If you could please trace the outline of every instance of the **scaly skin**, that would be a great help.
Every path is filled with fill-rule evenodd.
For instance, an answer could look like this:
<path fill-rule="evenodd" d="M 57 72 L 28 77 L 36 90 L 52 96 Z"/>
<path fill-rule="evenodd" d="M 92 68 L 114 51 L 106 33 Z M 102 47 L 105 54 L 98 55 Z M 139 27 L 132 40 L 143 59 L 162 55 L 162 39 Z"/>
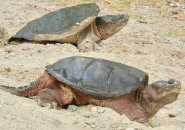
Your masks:
<path fill-rule="evenodd" d="M 36 96 L 36 100 L 40 106 L 45 106 L 53 108 L 61 107 L 68 104 L 74 103 L 78 105 L 83 105 L 92 104 L 111 108 L 117 112 L 121 114 L 125 114 L 130 120 L 134 120 L 138 122 L 146 122 L 150 118 L 154 116 L 158 111 L 160 109 L 165 105 L 171 103 L 176 100 L 178 95 L 180 91 L 180 81 L 171 80 L 167 82 L 163 81 L 156 82 L 150 85 L 145 86 L 141 86 L 138 90 L 119 96 L 106 99 L 99 100 L 98 98 L 93 98 L 77 90 L 72 87 L 61 82 L 57 80 L 45 71 L 45 72 L 37 81 L 33 83 L 28 86 L 16 88 L 14 87 L 9 87 L 0 85 L 0 89 L 7 91 L 15 95 L 28 97 L 32 96 Z"/>
<path fill-rule="evenodd" d="M 46 72 L 35 82 L 34 82 L 27 86 L 22 86 L 17 88 L 15 87 L 11 87 L 0 85 L 0 89 L 4 90 L 5 91 L 10 92 L 10 93 L 15 95 L 20 96 L 28 97 L 37 95 L 39 91 L 47 87 L 56 80 L 55 78 L 51 76 Z"/>

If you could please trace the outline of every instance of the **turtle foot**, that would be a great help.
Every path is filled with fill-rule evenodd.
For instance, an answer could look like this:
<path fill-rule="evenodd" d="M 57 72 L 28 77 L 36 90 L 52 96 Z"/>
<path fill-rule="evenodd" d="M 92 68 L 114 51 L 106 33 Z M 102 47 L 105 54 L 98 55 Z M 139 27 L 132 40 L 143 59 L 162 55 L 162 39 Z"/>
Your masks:
<path fill-rule="evenodd" d="M 58 91 L 56 90 L 58 89 L 43 89 L 43 91 L 42 89 L 34 99 L 36 100 L 38 105 L 44 107 L 56 109 L 60 106 L 61 106 L 60 101 L 59 103 L 60 99 L 60 96 Z"/>
<path fill-rule="evenodd" d="M 96 48 L 95 47 L 94 45 L 96 44 L 89 40 L 85 40 L 83 41 L 77 45 L 78 48 L 80 52 L 87 52 L 92 51 Z"/>
<path fill-rule="evenodd" d="M 44 107 L 45 107 L 49 109 L 58 109 L 58 105 L 57 102 L 47 102 L 47 100 L 40 99 L 36 99 L 38 105 Z"/>

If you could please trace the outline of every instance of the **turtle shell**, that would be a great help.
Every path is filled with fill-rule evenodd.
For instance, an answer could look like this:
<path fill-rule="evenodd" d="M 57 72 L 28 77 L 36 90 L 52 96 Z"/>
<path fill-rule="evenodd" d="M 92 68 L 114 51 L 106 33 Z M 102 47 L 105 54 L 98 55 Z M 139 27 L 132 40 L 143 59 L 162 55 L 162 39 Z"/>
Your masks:
<path fill-rule="evenodd" d="M 75 57 L 71 57 L 60 60 L 57 62 L 53 64 L 46 67 L 49 74 L 50 74 L 58 80 L 73 87 L 73 88 L 78 90 L 92 97 L 100 99 L 111 98 L 109 97 L 119 96 L 130 92 L 136 90 L 140 87 L 144 85 L 145 87 L 148 82 L 148 74 L 136 68 L 119 63 L 114 62 L 102 59 L 76 56 Z"/>
<path fill-rule="evenodd" d="M 99 7 L 94 3 L 89 3 L 87 4 L 83 4 L 75 6 L 60 9 L 60 10 L 49 13 L 41 17 L 30 22 L 13 36 L 8 40 L 10 41 L 16 39 L 21 39 L 39 41 L 57 41 L 61 42 L 66 39 L 78 33 L 83 30 L 94 21 L 94 20 L 97 16 L 99 12 Z"/>

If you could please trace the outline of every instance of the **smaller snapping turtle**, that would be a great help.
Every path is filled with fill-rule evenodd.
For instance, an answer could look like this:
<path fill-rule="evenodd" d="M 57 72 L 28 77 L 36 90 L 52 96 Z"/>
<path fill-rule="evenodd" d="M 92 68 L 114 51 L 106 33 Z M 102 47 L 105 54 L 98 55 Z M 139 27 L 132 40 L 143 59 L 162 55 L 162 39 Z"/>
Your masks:
<path fill-rule="evenodd" d="M 80 51 L 89 51 L 94 49 L 95 47 L 95 43 L 96 43 L 104 39 L 106 39 L 115 34 L 124 26 L 126 25 L 129 18 L 128 15 L 124 14 L 116 15 L 109 15 L 98 17 L 99 9 L 99 7 L 94 3 L 91 3 L 87 4 L 82 4 L 75 6 L 60 9 L 60 10 L 47 14 L 41 17 L 30 22 L 13 36 L 9 39 L 10 43 L 12 40 L 21 39 L 29 40 L 33 41 L 42 42 L 48 43 L 48 41 L 52 42 L 69 43 L 76 45 L 77 45 Z"/>
<path fill-rule="evenodd" d="M 31 96 L 36 96 L 36 99 L 39 105 L 44 106 L 49 106 L 53 108 L 60 107 L 70 104 L 74 103 L 78 105 L 82 105 L 91 104 L 97 105 L 105 107 L 109 107 L 121 114 L 125 114 L 129 118 L 136 121 L 140 122 L 144 122 L 148 119 L 152 117 L 165 105 L 174 102 L 177 98 L 181 88 L 181 83 L 175 80 L 163 81 L 163 80 L 155 82 L 149 85 L 148 82 L 148 75 L 144 72 L 138 69 L 122 64 L 101 59 L 82 57 L 69 57 L 61 60 L 52 65 L 47 66 L 44 74 L 35 82 L 27 86 L 17 88 L 13 87 L 9 87 L 0 85 L 0 88 L 13 94 L 20 96 L 30 97 Z"/>

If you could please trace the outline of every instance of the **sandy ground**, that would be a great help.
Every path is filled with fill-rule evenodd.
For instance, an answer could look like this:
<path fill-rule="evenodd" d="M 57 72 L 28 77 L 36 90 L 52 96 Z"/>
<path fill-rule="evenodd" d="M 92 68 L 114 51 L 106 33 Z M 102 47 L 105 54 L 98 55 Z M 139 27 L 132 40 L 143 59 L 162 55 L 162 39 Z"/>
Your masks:
<path fill-rule="evenodd" d="M 16 45 L 11 45 L 0 48 L 0 84 L 15 86 L 25 85 L 37 79 L 43 72 L 46 65 L 51 64 L 62 58 L 77 55 L 102 58 L 130 65 L 138 68 L 149 73 L 151 83 L 157 80 L 173 78 L 181 81 L 182 85 L 182 90 L 177 101 L 171 104 L 166 106 L 162 109 L 149 121 L 150 126 L 131 121 L 123 115 L 119 115 L 114 111 L 108 108 L 103 108 L 104 112 L 98 114 L 98 107 L 89 105 L 90 106 L 82 106 L 73 112 L 65 109 L 55 110 L 39 107 L 33 100 L 22 97 L 18 97 L 0 90 L 0 129 L 17 130 L 23 129 L 30 130 L 36 129 L 39 130 L 63 129 L 68 130 L 89 130 L 93 129 L 102 130 L 121 130 L 125 129 L 130 130 L 138 129 L 175 130 L 185 130 L 185 44 L 185 22 L 183 18 L 185 9 L 181 6 L 161 6 L 156 7 L 151 4 L 136 4 L 120 10 L 110 8 L 102 2 L 98 2 L 101 9 L 101 14 L 108 13 L 117 13 L 126 12 L 130 14 L 130 19 L 128 25 L 125 27 L 117 34 L 108 39 L 101 42 L 99 50 L 94 52 L 80 53 L 75 46 L 69 44 L 43 45 L 27 43 Z M 26 23 L 47 13 L 65 6 L 67 5 L 47 0 L 0 0 L 0 26 L 5 28 L 9 35 L 7 37 L 11 36 L 24 26 Z"/>

